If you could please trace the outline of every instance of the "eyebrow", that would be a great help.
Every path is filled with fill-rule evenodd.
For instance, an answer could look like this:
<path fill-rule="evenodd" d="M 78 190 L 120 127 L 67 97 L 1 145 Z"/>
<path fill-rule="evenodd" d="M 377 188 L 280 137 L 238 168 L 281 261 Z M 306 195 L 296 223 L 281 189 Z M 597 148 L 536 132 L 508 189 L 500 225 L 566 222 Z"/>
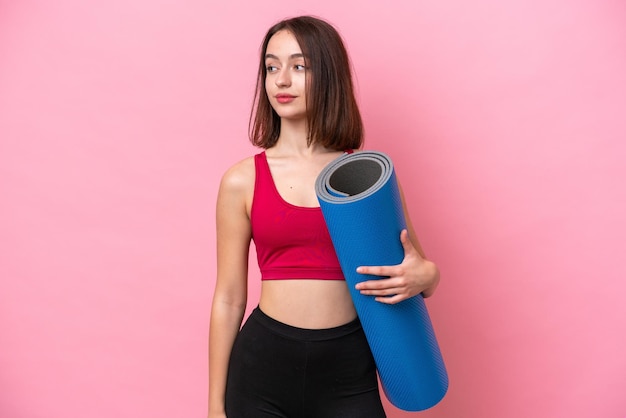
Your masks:
<path fill-rule="evenodd" d="M 304 54 L 300 53 L 290 54 L 289 59 L 291 59 L 304 58 Z M 275 59 L 279 60 L 279 57 L 273 54 L 266 54 L 265 57 L 265 59 Z"/>

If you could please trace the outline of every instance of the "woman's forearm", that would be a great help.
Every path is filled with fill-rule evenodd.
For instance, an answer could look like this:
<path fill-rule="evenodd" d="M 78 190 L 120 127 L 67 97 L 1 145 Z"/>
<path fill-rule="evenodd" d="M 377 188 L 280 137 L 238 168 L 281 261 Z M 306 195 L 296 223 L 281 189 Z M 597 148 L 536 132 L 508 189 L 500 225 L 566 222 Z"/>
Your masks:
<path fill-rule="evenodd" d="M 224 408 L 226 381 L 229 358 L 235 338 L 240 328 L 245 310 L 245 305 L 234 305 L 214 300 L 212 307 L 211 314 L 209 338 L 209 416 L 213 413 L 224 413 Z"/>

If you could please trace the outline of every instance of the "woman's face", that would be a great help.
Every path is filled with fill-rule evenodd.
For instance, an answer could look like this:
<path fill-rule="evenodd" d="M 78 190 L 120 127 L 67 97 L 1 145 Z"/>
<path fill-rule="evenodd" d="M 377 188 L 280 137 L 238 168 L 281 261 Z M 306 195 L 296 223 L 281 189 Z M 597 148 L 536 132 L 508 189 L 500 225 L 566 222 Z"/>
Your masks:
<path fill-rule="evenodd" d="M 271 37 L 267 46 L 265 57 L 266 72 L 265 86 L 266 92 L 271 105 L 278 115 L 284 119 L 301 119 L 306 118 L 306 75 L 307 71 L 303 54 L 297 41 L 291 32 L 282 29 Z"/>

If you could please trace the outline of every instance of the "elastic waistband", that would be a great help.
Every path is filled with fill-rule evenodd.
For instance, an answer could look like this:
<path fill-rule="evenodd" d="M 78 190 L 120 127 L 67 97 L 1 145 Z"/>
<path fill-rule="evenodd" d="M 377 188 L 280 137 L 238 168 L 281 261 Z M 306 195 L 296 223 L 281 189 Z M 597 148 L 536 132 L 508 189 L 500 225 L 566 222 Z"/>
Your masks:
<path fill-rule="evenodd" d="M 362 329 L 360 321 L 357 317 L 352 321 L 343 325 L 336 327 L 320 329 L 310 329 L 295 327 L 284 323 L 272 318 L 263 312 L 258 306 L 252 312 L 248 320 L 253 320 L 273 332 L 287 338 L 302 341 L 320 341 L 336 339 L 356 332 Z"/>

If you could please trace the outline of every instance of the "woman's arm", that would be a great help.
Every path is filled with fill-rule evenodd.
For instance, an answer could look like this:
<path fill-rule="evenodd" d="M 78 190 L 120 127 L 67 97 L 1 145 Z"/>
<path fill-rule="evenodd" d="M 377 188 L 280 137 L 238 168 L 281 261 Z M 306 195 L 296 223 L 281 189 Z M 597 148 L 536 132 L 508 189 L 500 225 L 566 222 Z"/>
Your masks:
<path fill-rule="evenodd" d="M 225 417 L 224 404 L 227 372 L 230 355 L 235 338 L 240 328 L 245 311 L 247 298 L 248 259 L 251 234 L 248 212 L 248 192 L 251 182 L 241 162 L 228 171 L 221 181 L 216 210 L 217 252 L 217 276 L 211 312 L 209 339 L 209 417 Z"/>
<path fill-rule="evenodd" d="M 415 248 L 422 259 L 419 268 L 420 272 L 420 276 L 424 278 L 423 284 L 427 284 L 429 286 L 420 293 L 426 298 L 433 295 L 440 281 L 440 273 L 438 268 L 434 262 L 428 260 L 422 248 L 412 224 L 412 222 L 407 207 L 403 191 L 400 185 L 399 186 L 400 193 L 409 237 L 410 241 Z"/>
<path fill-rule="evenodd" d="M 359 283 L 356 287 L 362 294 L 375 296 L 377 301 L 390 304 L 396 303 L 421 293 L 425 297 L 430 297 L 435 291 L 440 279 L 440 274 L 436 264 L 426 258 L 413 227 L 407 208 L 402 188 L 399 186 L 407 228 L 400 233 L 400 240 L 404 249 L 404 258 L 401 264 L 394 266 L 362 266 L 357 269 L 357 273 L 389 277 L 384 279 L 371 280 Z"/>

